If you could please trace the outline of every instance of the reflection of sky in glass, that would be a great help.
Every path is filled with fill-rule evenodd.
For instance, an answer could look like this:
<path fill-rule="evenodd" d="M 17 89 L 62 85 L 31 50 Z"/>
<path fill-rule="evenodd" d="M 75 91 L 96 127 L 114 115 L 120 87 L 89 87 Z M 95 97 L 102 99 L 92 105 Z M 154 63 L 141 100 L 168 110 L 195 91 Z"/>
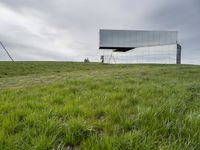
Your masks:
<path fill-rule="evenodd" d="M 143 47 L 134 49 L 127 52 L 113 52 L 110 50 L 104 50 L 103 54 L 104 52 L 105 63 L 157 63 L 172 64 L 176 63 L 176 57 L 177 45 L 167 45 L 163 46 L 145 47 Z"/>
<path fill-rule="evenodd" d="M 176 44 L 177 42 L 177 32 L 175 31 L 146 31 L 128 30 L 100 30 L 100 47 L 133 47 L 152 46 L 161 45 Z"/>

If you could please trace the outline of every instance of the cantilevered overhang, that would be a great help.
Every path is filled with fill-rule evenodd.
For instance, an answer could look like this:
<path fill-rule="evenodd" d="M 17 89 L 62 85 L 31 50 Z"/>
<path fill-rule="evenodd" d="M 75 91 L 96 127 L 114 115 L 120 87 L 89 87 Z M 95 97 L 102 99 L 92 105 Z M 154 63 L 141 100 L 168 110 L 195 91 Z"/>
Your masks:
<path fill-rule="evenodd" d="M 99 35 L 99 49 L 105 49 L 109 50 L 110 49 L 112 50 L 125 52 L 135 48 L 144 47 L 158 46 L 165 45 L 177 44 L 177 31 L 153 31 L 133 30 L 100 30 Z"/>

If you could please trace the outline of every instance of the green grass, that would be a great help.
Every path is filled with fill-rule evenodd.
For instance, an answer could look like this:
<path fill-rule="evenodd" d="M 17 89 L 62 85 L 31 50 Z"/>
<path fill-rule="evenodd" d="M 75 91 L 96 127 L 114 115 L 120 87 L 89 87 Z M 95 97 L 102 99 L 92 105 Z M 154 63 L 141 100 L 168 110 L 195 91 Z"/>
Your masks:
<path fill-rule="evenodd" d="M 117 149 L 161 149 L 165 150 L 172 149 L 200 149 L 200 66 L 184 65 L 104 65 L 96 63 L 85 64 L 81 63 L 47 62 L 0 62 L 0 149 L 4 150 L 9 149 L 13 150 L 18 149 L 22 150 L 33 149 L 56 149 L 60 150 L 69 149 L 100 149 L 104 150 Z"/>

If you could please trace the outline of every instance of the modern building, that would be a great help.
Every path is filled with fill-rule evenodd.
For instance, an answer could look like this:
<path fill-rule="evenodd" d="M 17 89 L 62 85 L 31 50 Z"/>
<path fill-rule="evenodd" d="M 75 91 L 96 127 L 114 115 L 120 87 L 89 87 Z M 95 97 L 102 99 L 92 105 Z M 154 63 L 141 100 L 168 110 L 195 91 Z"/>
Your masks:
<path fill-rule="evenodd" d="M 132 30 L 100 30 L 99 35 L 99 49 L 103 51 L 101 52 L 103 53 L 101 58 L 104 59 L 105 64 L 106 63 L 151 63 L 180 64 L 181 62 L 181 47 L 178 43 L 178 32 L 176 31 L 154 31 Z"/>

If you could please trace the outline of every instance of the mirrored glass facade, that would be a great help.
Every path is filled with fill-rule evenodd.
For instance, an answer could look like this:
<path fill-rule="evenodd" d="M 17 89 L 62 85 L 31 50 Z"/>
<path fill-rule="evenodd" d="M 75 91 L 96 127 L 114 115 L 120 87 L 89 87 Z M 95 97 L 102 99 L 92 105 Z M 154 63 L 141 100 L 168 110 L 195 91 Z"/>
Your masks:
<path fill-rule="evenodd" d="M 176 63 L 180 63 L 181 59 L 181 46 L 177 44 L 177 39 L 178 35 L 176 31 L 148 31 L 126 30 L 100 30 L 99 35 L 99 48 L 104 50 L 103 51 L 104 61 L 106 63 L 168 63 L 172 64 Z"/>
<path fill-rule="evenodd" d="M 137 48 L 126 52 L 115 52 L 108 50 L 104 50 L 102 53 L 103 56 L 104 54 L 104 62 L 107 63 L 150 63 L 169 64 L 175 64 L 176 62 L 177 49 L 177 45 L 162 45 L 162 46 L 144 47 Z"/>

